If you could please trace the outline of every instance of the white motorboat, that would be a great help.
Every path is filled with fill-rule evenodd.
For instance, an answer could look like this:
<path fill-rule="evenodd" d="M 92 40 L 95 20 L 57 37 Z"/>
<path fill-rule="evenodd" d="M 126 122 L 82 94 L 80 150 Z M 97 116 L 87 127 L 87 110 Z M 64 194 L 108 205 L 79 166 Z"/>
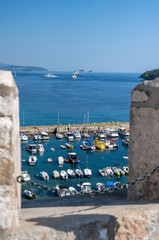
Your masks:
<path fill-rule="evenodd" d="M 77 77 L 76 74 L 73 74 L 72 77 L 74 79 L 78 78 Z"/>
<path fill-rule="evenodd" d="M 21 141 L 28 141 L 28 136 L 23 133 L 23 135 L 22 133 L 20 137 Z"/>
<path fill-rule="evenodd" d="M 34 199 L 37 198 L 37 197 L 34 192 L 33 192 L 30 190 L 27 189 L 25 190 L 24 191 L 25 198 L 26 197 L 30 199 Z"/>
<path fill-rule="evenodd" d="M 64 161 L 64 158 L 61 156 L 59 156 L 57 161 L 59 165 L 63 165 Z"/>
<path fill-rule="evenodd" d="M 81 75 L 81 71 L 83 70 L 79 71 L 81 70 L 76 70 L 72 73 L 76 75 Z"/>
<path fill-rule="evenodd" d="M 49 140 L 49 136 L 48 133 L 44 132 L 41 132 L 40 134 L 42 138 L 42 140 Z"/>
<path fill-rule="evenodd" d="M 76 154 L 76 153 L 71 152 L 69 153 L 68 154 L 67 158 L 71 164 L 79 163 L 78 162 L 78 158 Z"/>
<path fill-rule="evenodd" d="M 52 158 L 48 158 L 47 161 L 48 163 L 52 163 L 53 161 L 53 159 Z"/>
<path fill-rule="evenodd" d="M 77 176 L 77 177 L 82 178 L 84 177 L 84 175 L 81 169 L 76 169 L 75 172 Z"/>
<path fill-rule="evenodd" d="M 56 170 L 55 169 L 52 173 L 52 177 L 55 179 L 59 179 L 60 177 L 60 175 L 58 171 Z"/>
<path fill-rule="evenodd" d="M 129 167 L 127 166 L 123 166 L 123 170 L 125 173 L 126 174 L 130 173 L 129 172 Z"/>
<path fill-rule="evenodd" d="M 75 178 L 75 173 L 72 169 L 68 169 L 67 172 L 68 176 L 71 178 Z"/>
<path fill-rule="evenodd" d="M 21 173 L 22 181 L 25 182 L 30 181 L 31 177 L 30 179 L 30 176 L 27 171 L 22 171 Z"/>
<path fill-rule="evenodd" d="M 68 175 L 66 171 L 62 170 L 60 173 L 61 178 L 64 180 L 68 179 Z"/>
<path fill-rule="evenodd" d="M 82 138 L 89 138 L 89 134 L 85 132 L 84 131 L 81 135 Z"/>
<path fill-rule="evenodd" d="M 57 76 L 50 73 L 49 73 L 45 75 L 43 75 L 43 77 L 52 78 L 57 78 Z"/>
<path fill-rule="evenodd" d="M 112 167 L 107 167 L 103 169 L 107 174 L 107 176 L 113 176 L 114 173 L 113 172 L 111 168 Z"/>
<path fill-rule="evenodd" d="M 92 171 L 90 169 L 86 168 L 85 170 L 84 168 L 84 176 L 88 178 L 92 176 Z"/>
<path fill-rule="evenodd" d="M 70 186 L 68 189 L 71 194 L 72 195 L 76 195 L 80 193 L 74 188 L 75 187 Z"/>
<path fill-rule="evenodd" d="M 56 150 L 54 148 L 50 148 L 52 149 L 50 150 L 54 152 Z"/>
<path fill-rule="evenodd" d="M 97 183 L 96 186 L 97 190 L 100 192 L 104 191 L 105 189 L 105 184 L 101 183 Z"/>
<path fill-rule="evenodd" d="M 42 152 L 44 152 L 44 148 L 42 144 L 37 144 L 37 151 Z"/>
<path fill-rule="evenodd" d="M 66 149 L 66 146 L 64 145 L 60 145 L 61 150 L 62 149 Z"/>
<path fill-rule="evenodd" d="M 109 150 L 113 149 L 118 148 L 118 144 L 116 142 L 118 141 L 111 139 L 113 140 L 106 140 L 104 143 L 106 148 L 111 149 Z"/>
<path fill-rule="evenodd" d="M 81 135 L 79 131 L 77 130 L 73 132 L 74 139 L 75 138 L 81 138 Z"/>
<path fill-rule="evenodd" d="M 45 181 L 49 181 L 49 176 L 47 172 L 42 171 L 41 173 L 40 171 L 40 175 L 41 179 L 43 179 Z"/>
<path fill-rule="evenodd" d="M 55 194 L 60 197 L 69 196 L 71 195 L 70 191 L 69 191 L 67 186 L 61 185 L 56 185 L 55 190 Z"/>
<path fill-rule="evenodd" d="M 29 166 L 33 166 L 36 165 L 37 161 L 37 157 L 34 155 L 30 155 L 28 158 L 28 162 Z"/>
<path fill-rule="evenodd" d="M 41 141 L 42 140 L 42 136 L 39 134 L 34 134 L 33 137 L 34 140 L 37 141 Z"/>
<path fill-rule="evenodd" d="M 112 128 L 107 128 L 107 130 L 106 128 L 104 132 L 106 133 L 107 137 L 116 138 L 120 137 L 119 136 L 118 131 Z"/>
<path fill-rule="evenodd" d="M 28 151 L 34 153 L 38 152 L 37 151 L 37 147 L 36 144 L 30 144 L 26 145 L 27 152 Z"/>
<path fill-rule="evenodd" d="M 128 159 L 128 156 L 123 156 L 123 159 Z"/>
<path fill-rule="evenodd" d="M 62 135 L 64 134 L 56 133 L 56 138 L 59 139 L 63 139 L 64 136 Z"/>
<path fill-rule="evenodd" d="M 91 187 L 91 183 L 87 182 L 83 183 L 81 185 L 81 193 L 91 193 L 92 191 Z"/>
<path fill-rule="evenodd" d="M 106 169 L 99 169 L 99 174 L 103 177 L 107 177 L 108 175 L 106 171 L 104 170 Z"/>
<path fill-rule="evenodd" d="M 121 127 L 119 128 L 118 129 L 118 133 L 123 136 L 129 136 L 130 134 L 130 129 Z"/>
<path fill-rule="evenodd" d="M 73 141 L 74 137 L 72 133 L 68 132 L 64 134 L 66 139 L 70 141 Z"/>
<path fill-rule="evenodd" d="M 106 138 L 106 134 L 102 131 L 99 131 L 95 133 L 95 137 L 100 138 L 98 139 L 102 139 Z"/>
<path fill-rule="evenodd" d="M 82 149 L 85 150 L 95 150 L 96 149 L 95 145 L 91 142 L 87 141 L 83 141 Z"/>
<path fill-rule="evenodd" d="M 69 149 L 73 149 L 73 145 L 69 144 L 70 143 L 65 143 L 65 146 Z"/>

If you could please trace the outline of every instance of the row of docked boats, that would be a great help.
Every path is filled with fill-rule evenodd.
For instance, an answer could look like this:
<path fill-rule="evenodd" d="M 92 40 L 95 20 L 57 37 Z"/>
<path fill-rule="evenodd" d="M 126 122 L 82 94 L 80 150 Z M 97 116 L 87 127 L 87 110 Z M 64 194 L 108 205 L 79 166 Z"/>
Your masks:
<path fill-rule="evenodd" d="M 44 149 L 43 144 L 28 144 L 27 146 L 26 144 L 26 149 L 28 152 L 35 153 L 38 151 L 39 152 L 44 152 Z"/>
<path fill-rule="evenodd" d="M 82 170 L 80 169 L 76 169 L 75 171 L 71 169 L 67 169 L 67 171 L 63 170 L 59 172 L 60 171 L 54 170 L 52 173 L 52 177 L 55 179 L 60 179 L 58 178 L 62 177 L 60 178 L 64 180 L 70 178 L 75 178 L 76 175 L 79 178 L 87 177 L 88 178 L 92 176 L 92 172 L 91 169 L 86 168 L 82 173 Z"/>
<path fill-rule="evenodd" d="M 49 140 L 49 136 L 48 133 L 44 132 L 39 132 L 41 133 L 36 133 L 33 135 L 33 139 L 36 141 L 40 141 Z M 20 137 L 21 141 L 28 141 L 28 139 L 29 139 L 27 135 L 23 132 Z"/>
<path fill-rule="evenodd" d="M 129 167 L 127 166 L 123 166 L 123 169 L 116 167 L 111 167 L 113 168 L 109 167 L 103 168 L 104 169 L 99 169 L 99 174 L 103 177 L 110 177 L 114 175 L 119 176 L 124 176 L 124 175 L 129 173 Z"/>

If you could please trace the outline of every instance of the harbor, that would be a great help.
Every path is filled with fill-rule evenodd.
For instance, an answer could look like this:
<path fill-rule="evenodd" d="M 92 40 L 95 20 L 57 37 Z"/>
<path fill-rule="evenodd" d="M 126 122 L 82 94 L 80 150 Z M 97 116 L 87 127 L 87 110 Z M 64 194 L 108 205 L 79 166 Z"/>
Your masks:
<path fill-rule="evenodd" d="M 123 184 L 127 183 L 128 165 L 128 145 L 124 144 L 124 141 L 129 137 L 120 133 L 128 131 L 129 123 L 121 123 L 103 123 L 83 125 L 47 126 L 38 126 L 21 128 L 21 137 L 27 136 L 29 138 L 21 141 L 22 169 L 22 173 L 28 177 L 26 174 L 30 175 L 30 180 L 36 183 L 51 187 L 55 189 L 55 193 L 33 187 L 30 188 L 25 181 L 22 185 L 22 201 L 27 201 L 31 193 L 39 199 L 45 199 L 57 196 L 65 196 L 78 194 L 82 192 L 87 193 L 98 189 L 113 188 L 117 184 Z"/>

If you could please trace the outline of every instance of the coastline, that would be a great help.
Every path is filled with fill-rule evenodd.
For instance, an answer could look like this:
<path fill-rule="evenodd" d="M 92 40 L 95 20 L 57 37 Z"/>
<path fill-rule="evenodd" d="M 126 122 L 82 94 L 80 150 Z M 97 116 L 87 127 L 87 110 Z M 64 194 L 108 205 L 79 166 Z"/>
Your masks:
<path fill-rule="evenodd" d="M 89 133 L 100 130 L 102 131 L 103 130 L 107 127 L 111 127 L 116 129 L 119 127 L 129 128 L 129 122 L 104 122 L 102 123 L 97 123 L 83 124 L 79 124 L 57 125 L 39 126 L 30 126 L 20 127 L 20 133 L 25 132 L 25 134 L 29 134 L 31 135 L 39 132 L 46 132 L 49 134 L 51 134 L 55 132 L 64 133 L 68 131 L 72 132 L 73 131 L 77 130 L 81 131 L 85 131 Z"/>

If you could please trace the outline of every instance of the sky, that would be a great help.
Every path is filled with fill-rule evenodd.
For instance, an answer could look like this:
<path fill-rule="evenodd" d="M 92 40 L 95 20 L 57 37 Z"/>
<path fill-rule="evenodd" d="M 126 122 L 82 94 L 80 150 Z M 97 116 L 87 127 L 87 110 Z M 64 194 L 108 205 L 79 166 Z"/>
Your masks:
<path fill-rule="evenodd" d="M 53 71 L 72 71 L 76 69 L 92 70 L 96 72 L 133 72 L 140 73 L 150 69 L 159 68 L 159 1 L 157 0 L 0 0 L 0 63 L 13 64 L 18 65 L 41 66 Z"/>

